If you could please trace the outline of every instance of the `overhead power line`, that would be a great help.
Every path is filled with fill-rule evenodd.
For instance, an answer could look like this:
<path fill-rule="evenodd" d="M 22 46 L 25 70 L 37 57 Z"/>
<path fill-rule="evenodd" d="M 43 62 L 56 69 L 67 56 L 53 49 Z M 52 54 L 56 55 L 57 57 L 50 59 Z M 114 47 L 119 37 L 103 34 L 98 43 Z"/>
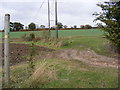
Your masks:
<path fill-rule="evenodd" d="M 33 22 L 35 20 L 42 7 L 45 2 L 45 0 L 43 0 L 43 1 L 40 6 L 35 15 L 33 19 Z"/>

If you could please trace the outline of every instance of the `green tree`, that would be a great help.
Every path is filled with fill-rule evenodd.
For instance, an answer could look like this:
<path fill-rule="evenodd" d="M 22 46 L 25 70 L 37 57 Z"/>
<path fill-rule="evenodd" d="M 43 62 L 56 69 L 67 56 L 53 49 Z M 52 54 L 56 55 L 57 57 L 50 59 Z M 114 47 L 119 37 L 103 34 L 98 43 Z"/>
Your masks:
<path fill-rule="evenodd" d="M 33 23 L 31 23 L 28 25 L 29 29 L 34 30 L 36 29 L 36 27 L 35 23 L 31 22 Z"/>
<path fill-rule="evenodd" d="M 75 27 L 71 26 L 71 30 L 72 29 Z"/>
<path fill-rule="evenodd" d="M 57 23 L 59 29 L 62 28 L 63 28 L 63 24 L 60 22 Z"/>
<path fill-rule="evenodd" d="M 97 25 L 99 25 L 101 29 L 105 31 L 105 34 L 106 38 L 110 40 L 118 49 L 119 52 L 120 50 L 120 1 L 118 2 L 106 2 L 102 4 L 103 3 L 97 4 L 100 8 L 101 6 L 101 8 L 103 12 L 97 13 L 96 11 L 93 15 L 97 16 L 95 17 L 97 18 L 93 21 L 97 21 L 98 20 L 104 23 L 106 25 L 104 25 L 100 23 Z"/>
<path fill-rule="evenodd" d="M 85 26 L 84 25 L 80 25 L 80 28 L 84 29 Z"/>
<path fill-rule="evenodd" d="M 74 25 L 75 30 L 77 27 L 77 25 Z"/>
<path fill-rule="evenodd" d="M 62 26 L 66 29 L 68 26 L 66 25 Z"/>
<path fill-rule="evenodd" d="M 19 22 L 13 22 L 15 23 L 10 22 L 11 30 L 18 31 L 19 31 L 21 28 L 22 30 L 24 25 Z"/>
<path fill-rule="evenodd" d="M 91 29 L 93 27 L 90 25 L 85 25 L 84 28 L 87 29 Z"/>
<path fill-rule="evenodd" d="M 40 26 L 43 30 L 45 27 L 45 25 L 40 25 Z"/>

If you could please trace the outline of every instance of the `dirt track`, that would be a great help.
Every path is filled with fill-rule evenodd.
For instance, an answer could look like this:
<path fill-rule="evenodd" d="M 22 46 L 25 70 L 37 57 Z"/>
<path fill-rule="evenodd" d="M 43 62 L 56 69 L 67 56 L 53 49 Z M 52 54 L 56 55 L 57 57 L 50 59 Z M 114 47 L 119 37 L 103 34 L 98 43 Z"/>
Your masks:
<path fill-rule="evenodd" d="M 74 49 L 60 50 L 55 50 L 43 47 L 37 46 L 35 46 L 36 56 L 32 59 L 37 60 L 52 59 L 54 58 L 68 60 L 79 60 L 86 63 L 90 65 L 106 67 L 106 66 L 109 67 L 114 67 L 118 68 L 118 59 L 116 58 L 112 58 L 100 55 L 97 55 L 94 51 L 90 50 L 84 51 L 79 51 Z M 20 63 L 28 61 L 28 58 L 30 49 L 30 45 L 26 44 L 10 44 L 10 65 L 20 64 Z"/>
<path fill-rule="evenodd" d="M 118 68 L 118 58 L 111 58 L 109 57 L 96 54 L 94 51 L 90 50 L 85 51 L 81 51 L 73 49 L 69 49 L 65 50 L 58 50 L 52 53 L 48 53 L 43 56 L 42 54 L 42 59 L 50 59 L 54 58 L 68 60 L 79 60 L 88 64 L 89 65 L 99 66 L 104 67 L 111 67 Z M 40 55 L 36 58 L 41 59 L 41 56 Z"/>
<path fill-rule="evenodd" d="M 100 55 L 96 54 L 94 51 L 90 50 L 84 51 L 79 51 L 74 49 L 71 49 L 67 50 L 62 50 L 58 53 L 60 53 L 58 57 L 65 59 L 79 60 L 88 64 L 89 65 L 99 66 L 106 67 L 113 67 L 118 68 L 118 58 L 112 58 Z"/>

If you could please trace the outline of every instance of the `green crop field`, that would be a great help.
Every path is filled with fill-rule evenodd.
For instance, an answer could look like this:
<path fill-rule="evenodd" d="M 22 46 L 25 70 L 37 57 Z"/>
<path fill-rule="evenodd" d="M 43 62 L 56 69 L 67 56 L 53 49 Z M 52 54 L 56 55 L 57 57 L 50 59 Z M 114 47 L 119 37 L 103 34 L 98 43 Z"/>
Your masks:
<path fill-rule="evenodd" d="M 103 35 L 103 31 L 102 31 L 99 29 L 85 29 L 81 30 L 59 30 L 59 36 L 98 36 Z M 37 35 L 35 36 L 39 36 L 37 37 L 41 36 L 43 31 L 26 31 L 22 32 L 10 32 L 10 37 L 13 38 L 20 38 L 25 34 L 27 34 L 33 32 Z M 51 36 L 55 36 L 55 31 L 51 31 Z M 0 36 L 2 36 L 2 33 L 0 33 Z"/>

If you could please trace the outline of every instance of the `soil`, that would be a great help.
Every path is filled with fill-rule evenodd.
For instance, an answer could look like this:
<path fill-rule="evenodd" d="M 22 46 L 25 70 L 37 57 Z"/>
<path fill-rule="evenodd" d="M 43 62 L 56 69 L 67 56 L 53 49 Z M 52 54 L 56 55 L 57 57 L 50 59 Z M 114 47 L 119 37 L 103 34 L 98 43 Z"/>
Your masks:
<path fill-rule="evenodd" d="M 86 51 L 81 51 L 73 49 L 57 50 L 50 49 L 45 47 L 37 46 L 35 46 L 36 56 L 34 56 L 33 60 L 38 60 L 51 59 L 58 58 L 56 59 L 69 60 L 79 60 L 88 64 L 89 65 L 97 66 L 106 67 L 111 67 L 118 68 L 118 58 L 113 58 L 109 57 L 96 54 L 95 52 L 89 49 Z M 14 65 L 26 62 L 29 60 L 30 50 L 30 45 L 26 44 L 10 44 L 10 65 Z"/>
<path fill-rule="evenodd" d="M 31 49 L 30 45 L 26 44 L 10 44 L 10 65 L 13 65 L 18 64 L 22 62 L 27 62 L 29 58 L 30 54 L 30 47 Z M 50 52 L 55 50 L 43 47 L 35 46 L 35 51 L 36 55 L 40 54 L 38 53 L 43 51 Z"/>
<path fill-rule="evenodd" d="M 50 59 L 55 58 L 65 60 L 79 60 L 88 64 L 89 65 L 95 66 L 108 67 L 118 68 L 118 58 L 113 58 L 109 57 L 96 54 L 93 50 L 88 49 L 87 51 L 81 51 L 73 49 L 69 49 L 65 50 L 57 50 L 52 53 L 47 53 L 44 55 L 42 55 L 42 58 L 40 55 L 36 57 L 39 59 L 46 59 L 47 61 L 48 57 Z"/>
<path fill-rule="evenodd" d="M 61 58 L 66 59 L 66 58 L 70 60 L 79 60 L 88 64 L 89 65 L 98 66 L 107 67 L 111 67 L 118 68 L 118 58 L 111 58 L 109 57 L 96 54 L 94 51 L 89 49 L 85 51 L 81 51 L 73 49 L 69 49 L 67 50 L 63 50 L 59 51 L 59 55 L 57 54 L 59 58 Z"/>

